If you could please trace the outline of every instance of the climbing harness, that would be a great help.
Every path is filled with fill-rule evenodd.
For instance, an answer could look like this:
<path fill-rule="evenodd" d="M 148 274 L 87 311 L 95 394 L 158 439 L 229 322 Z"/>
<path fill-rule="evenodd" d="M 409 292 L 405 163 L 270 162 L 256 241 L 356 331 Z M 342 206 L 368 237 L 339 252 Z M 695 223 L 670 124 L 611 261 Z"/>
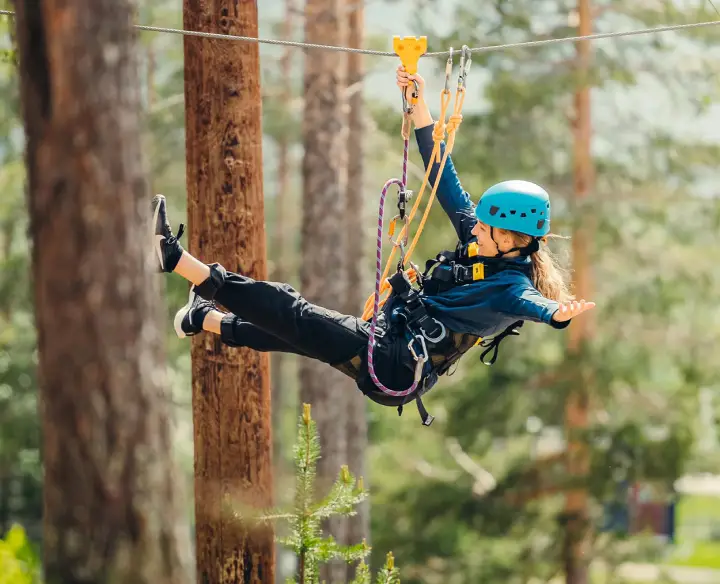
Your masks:
<path fill-rule="evenodd" d="M 471 241 L 467 243 L 458 243 L 454 251 L 443 251 L 434 258 L 426 261 L 426 266 L 421 278 L 423 292 L 427 295 L 436 295 L 456 287 L 478 281 L 502 271 L 517 271 L 528 275 L 526 267 L 498 258 L 489 258 L 479 255 L 478 241 Z M 487 349 L 480 355 L 480 361 L 486 365 L 493 365 L 497 358 L 500 343 L 508 336 L 515 336 L 520 335 L 518 329 L 523 326 L 523 321 L 517 321 L 509 326 L 502 332 L 490 339 L 478 339 L 478 345 Z M 493 355 L 488 362 L 485 358 L 491 351 Z"/>
<path fill-rule="evenodd" d="M 447 291 L 456 286 L 475 282 L 502 271 L 511 270 L 530 275 L 527 268 L 501 258 L 491 258 L 480 256 L 477 242 L 473 240 L 465 244 L 459 243 L 454 251 L 442 251 L 433 258 L 426 261 L 425 270 L 421 276 L 423 291 L 428 295 L 435 295 Z"/>
<path fill-rule="evenodd" d="M 463 46 L 453 113 L 446 124 L 447 112 L 450 101 L 450 81 L 453 65 L 453 50 L 447 62 L 445 85 L 441 94 L 441 115 L 434 128 L 433 135 L 434 146 L 421 188 L 408 215 L 406 206 L 412 195 L 407 189 L 407 168 L 409 155 L 410 115 L 417 99 L 418 89 L 416 85 L 409 101 L 403 91 L 403 116 L 402 135 L 404 142 L 402 178 L 388 180 L 381 191 L 378 215 L 375 292 L 366 303 L 363 319 L 371 321 L 367 354 L 369 375 L 375 385 L 384 393 L 391 396 L 403 397 L 415 394 L 424 425 L 430 425 L 433 419 L 422 406 L 420 396 L 429 389 L 437 378 L 437 367 L 432 363 L 433 348 L 439 348 L 448 337 L 448 332 L 442 324 L 428 316 L 416 290 L 411 285 L 421 277 L 419 269 L 409 261 L 428 216 L 438 188 L 443 169 L 454 145 L 455 135 L 461 123 L 467 76 L 471 61 L 468 46 Z M 414 377 L 411 385 L 406 390 L 394 390 L 387 387 L 377 378 L 373 359 L 377 341 L 376 334 L 378 313 L 392 293 L 405 302 L 405 327 L 409 350 L 415 361 Z M 395 37 L 393 46 L 410 75 L 417 71 L 417 61 L 427 47 L 426 38 Z M 390 223 L 389 232 L 393 247 L 384 270 L 382 270 L 382 253 L 385 204 L 388 191 L 395 184 L 398 188 L 398 213 Z M 428 183 L 434 161 L 441 163 L 420 225 L 408 249 L 407 245 L 409 229 Z M 391 278 L 387 277 L 397 249 L 400 254 L 395 275 Z M 397 239 L 393 240 L 398 220 L 404 222 Z M 447 133 L 448 138 L 444 154 L 441 158 L 441 144 Z M 453 342 L 454 362 L 462 355 Z M 447 361 L 446 355 L 440 350 L 442 364 Z M 382 293 L 389 290 L 388 296 L 381 302 Z M 475 336 L 471 347 L 479 340 Z M 405 271 L 407 263 L 412 267 Z"/>

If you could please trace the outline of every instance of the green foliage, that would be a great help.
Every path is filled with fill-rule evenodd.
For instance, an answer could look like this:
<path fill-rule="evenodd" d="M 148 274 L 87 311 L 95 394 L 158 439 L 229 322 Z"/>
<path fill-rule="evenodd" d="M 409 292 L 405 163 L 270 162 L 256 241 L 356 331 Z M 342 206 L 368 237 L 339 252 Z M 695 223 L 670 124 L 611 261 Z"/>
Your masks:
<path fill-rule="evenodd" d="M 24 195 L 25 176 L 22 129 L 19 104 L 19 84 L 14 56 L 13 21 L 6 17 L 0 17 L 0 51 L 13 58 L 0 59 L 0 470 L 0 534 L 14 522 L 23 523 L 32 539 L 38 536 L 42 507 L 39 422 L 36 394 L 37 390 L 36 369 L 36 338 L 33 317 L 29 265 L 30 258 Z"/>
<path fill-rule="evenodd" d="M 561 564 L 556 544 L 563 537 L 558 521 L 564 489 L 579 482 L 552 453 L 562 452 L 566 396 L 581 380 L 594 408 L 589 430 L 580 437 L 591 452 L 590 474 L 580 484 L 592 495 L 593 526 L 601 522 L 602 505 L 614 497 L 619 481 L 657 482 L 671 490 L 675 479 L 700 465 L 694 445 L 699 389 L 716 385 L 718 365 L 710 353 L 720 340 L 720 324 L 716 307 L 719 203 L 714 187 L 707 197 L 697 188 L 718 155 L 716 141 L 698 138 L 690 128 L 708 95 L 718 95 L 714 72 L 718 62 L 706 57 L 718 29 L 688 34 L 654 35 L 593 43 L 593 68 L 587 80 L 576 75 L 573 43 L 475 54 L 463 120 L 452 155 L 463 185 L 475 201 L 491 182 L 516 176 L 548 185 L 554 199 L 554 233 L 568 235 L 591 215 L 598 225 L 591 243 L 598 331 L 578 356 L 566 354 L 567 334 L 532 325 L 523 328 L 521 337 L 504 342 L 498 363 L 488 370 L 469 352 L 452 381 L 444 380 L 428 396 L 428 405 L 438 417 L 430 435 L 391 419 L 392 429 L 375 428 L 374 468 L 374 504 L 394 508 L 393 518 L 378 513 L 373 519 L 373 543 L 392 547 L 401 559 L 409 582 L 524 582 L 531 578 L 551 579 Z M 459 4 L 444 37 L 429 34 L 433 51 L 575 35 L 565 2 L 512 1 Z M 710 7 L 681 9 L 672 1 L 639 6 L 611 1 L 597 3 L 596 32 L 713 19 Z M 573 201 L 573 90 L 586 81 L 592 85 L 593 141 L 596 175 L 592 195 L 582 206 Z M 434 208 L 422 239 L 415 262 L 445 249 L 452 234 L 442 210 Z M 428 80 L 428 102 L 437 113 L 439 81 L 444 62 L 425 60 L 420 67 Z M 400 114 L 379 105 L 373 109 L 379 128 L 397 141 Z M 529 495 L 539 486 L 551 486 L 561 494 L 509 504 L 506 495 Z M 615 558 L 612 537 L 603 546 L 595 542 L 595 557 Z M 689 117 L 683 128 L 662 115 L 665 100 L 675 115 Z M 436 1 L 425 22 L 427 30 L 443 4 Z M 536 418 L 541 428 L 535 436 L 527 429 L 529 418 Z M 564 242 L 552 246 L 564 258 L 570 247 Z M 696 58 L 697 68 L 682 67 L 682 58 Z M 538 446 L 550 443 L 549 454 L 535 452 Z"/>
<path fill-rule="evenodd" d="M 24 529 L 18 525 L 14 525 L 8 532 L 4 539 L 0 539 L 0 584 L 40 584 L 41 578 L 40 561 L 26 536 Z"/>
<path fill-rule="evenodd" d="M 372 582 L 370 571 L 364 560 L 371 550 L 365 541 L 351 546 L 340 545 L 331 537 L 324 537 L 322 533 L 322 521 L 337 515 L 346 516 L 355 515 L 354 507 L 368 497 L 362 479 L 357 480 L 344 465 L 329 492 L 320 502 L 314 499 L 317 462 L 321 454 L 316 424 L 312 418 L 310 404 L 303 404 L 303 414 L 299 417 L 296 441 L 293 450 L 296 473 L 294 505 L 288 512 L 275 511 L 257 515 L 254 520 L 258 522 L 285 520 L 288 532 L 287 536 L 278 536 L 277 540 L 296 553 L 298 566 L 296 578 L 286 581 L 295 584 L 319 584 L 320 566 L 336 559 L 359 564 L 353 584 L 368 584 Z M 378 584 L 399 584 L 399 575 L 392 554 L 388 554 L 385 565 L 379 572 L 375 581 Z"/>
<path fill-rule="evenodd" d="M 556 213 L 554 231 L 566 235 L 590 213 L 598 222 L 592 246 L 598 321 L 596 336 L 577 361 L 566 357 L 566 335 L 540 326 L 524 326 L 521 337 L 504 342 L 498 363 L 488 370 L 470 351 L 452 379 L 445 379 L 427 396 L 428 406 L 438 418 L 430 431 L 421 429 L 410 411 L 399 420 L 392 410 L 371 403 L 372 542 L 375 550 L 392 548 L 402 563 L 405 582 L 509 584 L 551 580 L 559 570 L 562 501 L 552 497 L 511 506 L 503 495 L 530 491 L 536 463 L 546 455 L 533 450 L 562 432 L 565 398 L 579 373 L 590 373 L 595 416 L 583 437 L 592 452 L 588 488 L 596 521 L 602 503 L 614 496 L 617 480 L 653 480 L 666 486 L 685 471 L 720 471 L 720 457 L 695 452 L 698 387 L 715 387 L 719 374 L 720 314 L 717 310 L 720 208 L 714 183 L 718 144 L 691 132 L 705 125 L 704 115 L 717 97 L 717 28 L 704 28 L 680 34 L 649 35 L 593 42 L 592 99 L 596 179 L 593 196 L 582 207 L 573 203 L 572 92 L 581 80 L 574 72 L 574 44 L 474 54 L 463 120 L 453 155 L 463 185 L 475 200 L 489 183 L 514 175 L 544 183 L 552 190 Z M 42 508 L 36 363 L 25 205 L 22 130 L 10 19 L 0 18 L 0 469 L 0 526 L 20 520 L 34 540 Z M 139 52 L 145 100 L 144 144 L 152 191 L 167 194 L 174 224 L 186 219 L 182 37 L 142 32 Z M 319 455 L 315 430 L 301 421 L 293 454 L 297 471 L 293 509 L 276 517 L 287 520 L 287 545 L 310 566 L 307 577 L 329 558 L 362 558 L 355 582 L 390 581 L 393 560 L 369 551 L 363 544 L 346 549 L 323 537 L 319 527 L 324 517 L 349 513 L 364 492 L 361 483 L 343 469 L 328 498 L 313 502 L 314 465 Z M 419 9 L 409 26 L 430 38 L 433 50 L 575 35 L 568 17 L 574 3 L 527 0 L 460 3 L 456 12 L 437 0 L 423 0 L 434 20 L 443 20 L 445 36 L 435 35 Z M 264 129 L 270 139 L 264 145 L 267 231 L 274 231 L 276 180 L 273 140 L 289 140 L 295 157 L 300 129 L 302 68 L 294 68 L 290 79 L 281 79 L 276 59 L 282 49 L 262 47 Z M 362 223 L 348 223 L 348 229 L 372 227 L 381 183 L 399 172 L 402 146 L 391 60 L 367 58 L 368 69 L 380 68 L 389 81 L 387 102 L 374 92 L 367 101 L 369 114 L 366 157 L 369 210 Z M 710 3 L 597 1 L 595 32 L 715 19 Z M 168 327 L 168 358 L 179 422 L 176 443 L 183 452 L 188 481 L 192 487 L 189 349 Z M 454 244 L 454 234 L 437 202 L 413 260 L 419 262 Z M 173 1 L 143 2 L 139 21 L 163 26 L 182 26 L 182 13 Z M 609 562 L 637 560 L 640 552 L 627 540 L 619 550 L 610 537 L 594 539 L 593 555 Z M 167 322 L 187 296 L 187 285 L 178 278 L 167 278 Z M 712 550 L 699 543 L 686 563 L 707 562 Z M 561 465 L 547 472 L 556 485 L 565 488 L 570 482 Z M 387 51 L 389 40 L 368 30 L 367 46 Z M 422 73 L 442 72 L 444 60 L 423 59 Z M 428 100 L 436 113 L 440 83 L 428 83 Z M 417 188 L 419 157 L 413 153 L 412 187 Z M 527 431 L 530 416 L 542 422 L 537 436 Z M 283 252 L 295 269 L 298 244 Z M 282 100 L 283 83 L 291 83 L 292 100 Z M 294 411 L 286 428 L 273 430 L 293 436 Z M 552 243 L 563 258 L 570 242 Z M 292 394 L 296 386 L 287 382 L 282 393 Z"/>

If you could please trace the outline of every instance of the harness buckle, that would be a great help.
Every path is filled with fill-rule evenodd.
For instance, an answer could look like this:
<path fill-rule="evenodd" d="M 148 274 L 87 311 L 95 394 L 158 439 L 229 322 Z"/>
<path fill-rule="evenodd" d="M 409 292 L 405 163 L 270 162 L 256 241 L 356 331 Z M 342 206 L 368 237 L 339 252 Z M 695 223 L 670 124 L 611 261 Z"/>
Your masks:
<path fill-rule="evenodd" d="M 464 284 L 468 282 L 469 278 L 469 270 L 467 267 L 460 264 L 452 264 L 452 271 L 453 277 L 457 283 Z"/>
<path fill-rule="evenodd" d="M 420 326 L 420 330 L 423 338 L 432 343 L 437 344 L 444 339 L 447 335 L 447 330 L 443 323 L 436 319 L 432 318 L 430 319 L 439 326 L 440 331 L 438 335 L 434 337 L 429 336 L 428 334 L 422 326 Z"/>

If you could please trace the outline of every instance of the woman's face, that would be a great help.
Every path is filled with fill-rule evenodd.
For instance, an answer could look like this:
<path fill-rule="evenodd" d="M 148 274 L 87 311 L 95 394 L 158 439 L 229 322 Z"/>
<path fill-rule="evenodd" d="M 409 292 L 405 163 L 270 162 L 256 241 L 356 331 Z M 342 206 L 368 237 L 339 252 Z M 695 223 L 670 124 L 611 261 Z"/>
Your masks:
<path fill-rule="evenodd" d="M 478 220 L 472 231 L 472 235 L 477 238 L 479 250 L 479 255 L 493 257 L 500 251 L 506 251 L 512 249 L 514 246 L 513 238 L 510 232 L 497 228 L 493 229 L 491 235 L 491 228 Z"/>

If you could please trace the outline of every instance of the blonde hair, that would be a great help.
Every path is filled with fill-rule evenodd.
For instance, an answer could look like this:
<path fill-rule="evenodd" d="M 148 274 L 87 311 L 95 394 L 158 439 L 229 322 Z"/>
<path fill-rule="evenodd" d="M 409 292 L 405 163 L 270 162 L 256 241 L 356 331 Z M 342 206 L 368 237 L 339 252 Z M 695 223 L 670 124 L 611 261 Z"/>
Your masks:
<path fill-rule="evenodd" d="M 549 235 L 540 239 L 540 250 L 530 255 L 532 263 L 532 270 L 531 279 L 536 289 L 547 298 L 562 303 L 573 300 L 575 296 L 570 292 L 568 270 L 563 267 L 557 257 L 546 247 L 548 238 L 558 238 L 559 236 Z M 529 244 L 532 240 L 530 236 L 516 232 L 509 232 L 512 236 L 517 247 L 523 247 Z"/>

